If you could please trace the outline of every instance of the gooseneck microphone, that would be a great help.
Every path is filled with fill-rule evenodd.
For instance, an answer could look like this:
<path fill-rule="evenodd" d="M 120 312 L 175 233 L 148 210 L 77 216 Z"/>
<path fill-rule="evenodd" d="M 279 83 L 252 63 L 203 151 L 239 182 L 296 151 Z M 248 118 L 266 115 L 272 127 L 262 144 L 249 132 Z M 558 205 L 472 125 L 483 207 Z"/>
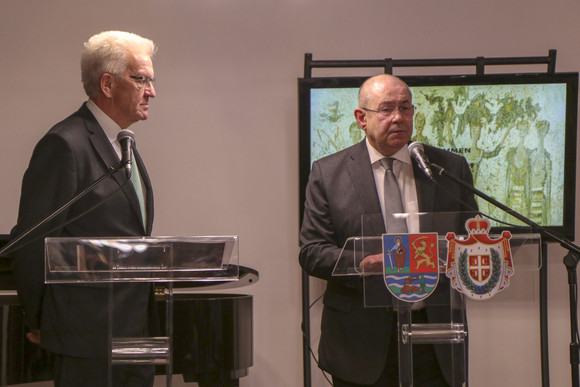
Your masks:
<path fill-rule="evenodd" d="M 132 168 L 132 146 L 135 140 L 135 135 L 132 131 L 127 129 L 124 129 L 118 132 L 117 139 L 121 148 L 121 165 L 123 165 L 127 178 L 131 178 Z"/>
<path fill-rule="evenodd" d="M 429 179 L 433 180 L 433 174 L 430 165 L 430 163 L 424 152 L 424 148 L 422 144 L 417 142 L 411 142 L 408 146 L 408 150 L 411 157 L 415 159 L 420 167 Z"/>

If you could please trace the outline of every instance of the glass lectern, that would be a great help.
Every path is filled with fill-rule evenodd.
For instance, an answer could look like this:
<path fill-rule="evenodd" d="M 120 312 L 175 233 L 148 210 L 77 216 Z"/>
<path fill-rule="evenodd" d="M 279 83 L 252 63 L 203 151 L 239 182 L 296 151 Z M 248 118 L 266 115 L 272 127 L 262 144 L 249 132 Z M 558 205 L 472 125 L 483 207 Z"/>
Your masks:
<path fill-rule="evenodd" d="M 236 281 L 239 277 L 238 236 L 208 236 L 206 237 L 136 237 L 114 238 L 47 238 L 45 242 L 45 280 L 46 284 L 109 284 L 109 310 L 112 315 L 115 298 L 112 284 L 122 282 L 167 283 L 163 287 L 166 303 L 166 330 L 164 336 L 148 337 L 115 337 L 110 332 L 110 365 L 127 364 L 137 364 L 164 365 L 167 371 L 166 386 L 171 386 L 172 368 L 173 282 L 202 281 Z"/>
<path fill-rule="evenodd" d="M 447 358 L 442 360 L 438 353 L 439 364 L 446 363 L 451 367 L 452 386 L 462 386 L 467 380 L 468 354 L 467 338 L 468 334 L 466 315 L 466 296 L 452 287 L 452 282 L 446 276 L 446 262 L 448 254 L 447 232 L 457 232 L 457 228 L 447 227 L 446 223 L 451 219 L 469 219 L 469 214 L 431 213 L 413 215 L 422 232 L 429 232 L 438 227 L 437 242 L 432 244 L 438 251 L 439 262 L 434 277 L 436 290 L 419 301 L 406 301 L 399 296 L 411 294 L 425 284 L 420 285 L 416 276 L 414 284 L 402 283 L 389 286 L 386 273 L 392 272 L 395 265 L 393 258 L 385 251 L 390 247 L 384 245 L 385 235 L 360 236 L 348 238 L 333 271 L 333 276 L 361 276 L 363 281 L 365 307 L 389 307 L 396 313 L 398 322 L 397 329 L 399 348 L 399 380 L 401 386 L 413 386 L 413 345 L 434 344 L 448 348 L 445 353 Z M 516 270 L 538 272 L 541 266 L 541 240 L 539 234 L 519 234 L 510 236 L 511 254 Z M 385 257 L 381 267 L 362 268 L 361 263 L 364 258 L 378 253 Z M 429 319 L 429 323 L 413 323 L 413 309 L 425 308 Z M 366 215 L 361 218 L 364 232 L 371 229 L 365 225 L 377 223 L 371 219 L 380 215 Z M 430 310 L 444 310 L 445 319 L 435 318 L 431 321 Z M 467 231 L 463 230 L 463 235 L 457 235 L 458 240 L 467 239 Z M 493 298 L 486 302 L 493 303 Z M 410 216 L 405 213 L 400 216 Z M 430 286 L 428 280 L 426 287 Z"/>

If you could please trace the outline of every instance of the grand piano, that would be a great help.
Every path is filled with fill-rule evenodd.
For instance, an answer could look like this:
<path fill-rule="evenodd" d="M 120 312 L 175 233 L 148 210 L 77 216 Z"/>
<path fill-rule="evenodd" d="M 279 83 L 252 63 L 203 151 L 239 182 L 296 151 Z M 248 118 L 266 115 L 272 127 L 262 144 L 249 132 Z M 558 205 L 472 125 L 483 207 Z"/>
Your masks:
<path fill-rule="evenodd" d="M 200 387 L 232 387 L 239 386 L 239 379 L 247 375 L 253 363 L 253 307 L 251 295 L 225 293 L 221 291 L 251 285 L 259 280 L 258 272 L 248 267 L 239 266 L 239 280 L 234 282 L 229 281 L 205 283 L 173 283 L 174 298 L 173 307 L 174 318 L 173 375 L 182 375 L 185 382 L 197 382 Z M 22 314 L 14 286 L 9 259 L 0 256 L 0 386 L 50 380 L 50 356 L 43 350 L 26 339 L 26 329 L 22 321 Z M 161 294 L 158 299 L 158 307 L 162 330 L 165 324 L 165 298 Z M 0 235 L 0 248 L 7 243 L 8 235 Z M 166 374 L 166 368 L 159 365 L 157 374 Z M 220 293 L 211 293 L 219 289 Z M 161 287 L 159 293 L 163 294 Z"/>

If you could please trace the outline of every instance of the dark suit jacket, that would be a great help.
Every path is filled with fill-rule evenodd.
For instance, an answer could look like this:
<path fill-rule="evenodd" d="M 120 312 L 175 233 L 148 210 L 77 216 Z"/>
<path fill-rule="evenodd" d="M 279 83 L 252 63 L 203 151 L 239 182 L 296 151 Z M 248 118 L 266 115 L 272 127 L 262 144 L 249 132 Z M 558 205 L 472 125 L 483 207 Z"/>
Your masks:
<path fill-rule="evenodd" d="M 321 368 L 340 379 L 354 383 L 371 384 L 377 380 L 385 366 L 393 317 L 391 312 L 385 308 L 365 308 L 363 302 L 362 279 L 352 277 L 332 277 L 332 271 L 347 238 L 362 235 L 361 214 L 374 215 L 382 213 L 365 140 L 358 144 L 313 163 L 306 192 L 305 208 L 300 237 L 300 263 L 309 274 L 328 281 L 324 297 L 319 354 Z M 413 161 L 414 173 L 420 212 L 453 212 L 473 210 L 477 206 L 472 194 L 454 183 L 445 181 L 446 188 L 462 198 L 467 205 L 463 205 L 454 197 L 430 181 Z M 425 152 L 431 162 L 441 165 L 449 172 L 471 183 L 472 177 L 465 159 L 459 156 L 433 147 L 425 146 Z M 385 232 L 383 216 L 368 217 L 369 223 L 365 225 L 365 236 L 379 235 Z M 454 231 L 463 233 L 463 220 L 458 221 Z M 447 287 L 442 276 L 436 292 Z M 430 319 L 445 319 L 439 314 L 429 313 Z M 447 365 L 441 364 L 443 373 L 450 379 Z M 438 297 L 450 297 L 446 294 Z"/>
<path fill-rule="evenodd" d="M 135 158 L 147 190 L 147 227 L 143 225 L 136 193 L 131 183 L 103 202 L 100 206 L 70 223 L 65 223 L 102 201 L 120 187 L 127 179 L 122 169 L 113 176 L 104 180 L 74 205 L 17 245 L 18 249 L 12 254 L 14 274 L 18 293 L 25 314 L 25 322 L 29 329 L 41 329 L 41 346 L 53 352 L 68 356 L 89 357 L 104 357 L 108 352 L 109 320 L 109 284 L 44 285 L 44 236 L 64 237 L 137 236 L 150 234 L 153 220 L 153 196 L 149 178 L 139 154 L 135 151 Z M 59 207 L 103 175 L 109 167 L 119 163 L 119 159 L 106 135 L 88 108 L 84 104 L 78 111 L 53 127 L 36 145 L 23 180 L 17 225 L 12 229 L 11 238 L 16 237 Z M 124 284 L 114 284 L 113 334 L 119 336 L 143 336 L 150 327 L 149 311 L 152 300 L 151 286 L 147 284 Z"/>

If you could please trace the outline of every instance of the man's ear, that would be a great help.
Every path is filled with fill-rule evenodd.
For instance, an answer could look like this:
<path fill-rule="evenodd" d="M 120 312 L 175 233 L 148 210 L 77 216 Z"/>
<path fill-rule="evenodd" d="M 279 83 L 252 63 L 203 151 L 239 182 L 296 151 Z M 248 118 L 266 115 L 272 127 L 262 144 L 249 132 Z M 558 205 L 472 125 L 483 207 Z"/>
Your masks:
<path fill-rule="evenodd" d="M 357 122 L 357 123 L 361 129 L 366 130 L 367 123 L 366 120 L 366 112 L 362 109 L 357 107 L 354 111 L 354 115 Z"/>
<path fill-rule="evenodd" d="M 104 73 L 101 77 L 100 82 L 100 87 L 102 92 L 107 98 L 111 98 L 112 94 L 112 90 L 115 80 L 113 75 L 108 73 Z"/>

